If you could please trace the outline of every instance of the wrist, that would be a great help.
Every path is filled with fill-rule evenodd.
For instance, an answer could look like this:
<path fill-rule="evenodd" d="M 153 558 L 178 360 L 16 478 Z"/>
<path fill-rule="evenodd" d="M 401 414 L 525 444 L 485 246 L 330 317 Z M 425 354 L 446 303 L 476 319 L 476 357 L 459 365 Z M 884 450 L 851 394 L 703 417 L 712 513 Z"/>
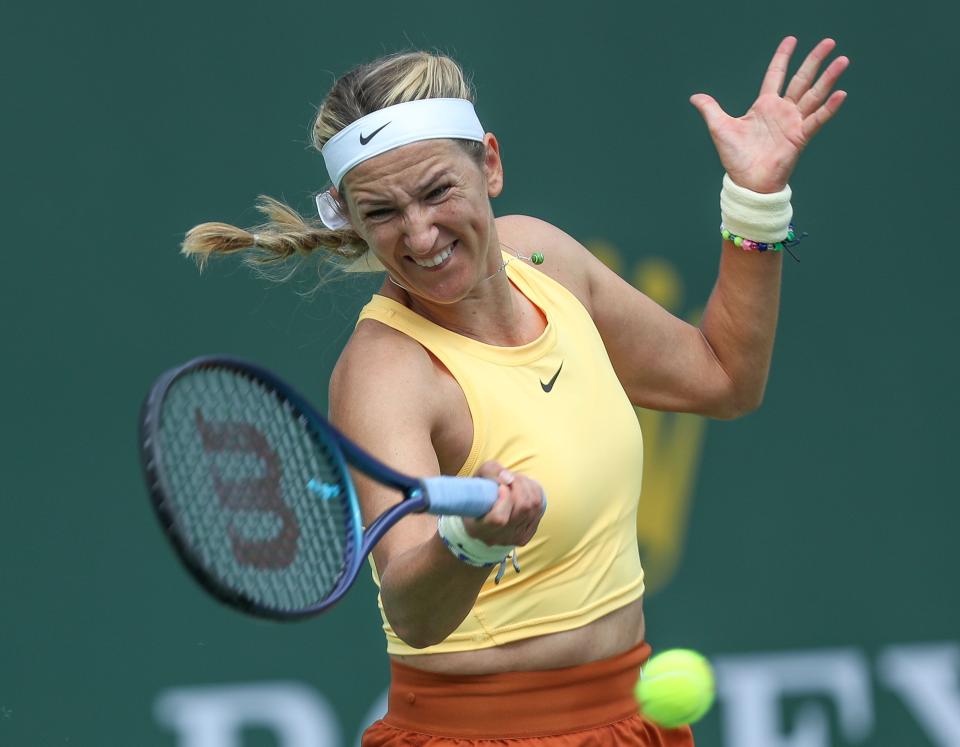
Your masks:
<path fill-rule="evenodd" d="M 498 565 L 515 550 L 513 546 L 490 545 L 470 535 L 466 530 L 462 517 L 450 515 L 441 515 L 438 520 L 438 534 L 449 551 L 462 562 L 473 566 L 492 567 Z"/>
<path fill-rule="evenodd" d="M 761 242 L 753 240 L 734 234 L 730 231 L 722 223 L 720 229 L 722 238 L 737 247 L 748 252 L 752 251 L 765 252 L 779 252 L 797 244 L 800 240 L 797 234 L 796 227 L 791 223 L 787 230 L 787 234 L 784 240 L 779 242 Z"/>
<path fill-rule="evenodd" d="M 470 566 L 491 568 L 499 566 L 495 581 L 498 585 L 507 568 L 507 561 L 511 560 L 516 573 L 520 573 L 520 567 L 515 546 L 488 545 L 483 541 L 473 537 L 466 531 L 462 517 L 458 516 L 441 515 L 438 520 L 438 535 L 448 550 L 460 561 Z"/>
<path fill-rule="evenodd" d="M 788 182 L 779 180 L 768 180 L 737 177 L 730 176 L 731 180 L 738 186 L 758 194 L 775 194 L 781 192 L 788 187 Z"/>
<path fill-rule="evenodd" d="M 723 229 L 734 235 L 754 242 L 771 243 L 784 242 L 791 228 L 792 210 L 791 200 L 792 192 L 788 185 L 775 192 L 758 192 L 738 184 L 734 180 L 729 174 L 725 174 L 720 198 Z"/>
<path fill-rule="evenodd" d="M 726 175 L 738 186 L 759 194 L 772 194 L 783 191 L 788 185 L 790 173 L 785 173 L 783 169 L 759 169 L 755 167 L 745 172 L 736 172 L 726 171 Z"/>

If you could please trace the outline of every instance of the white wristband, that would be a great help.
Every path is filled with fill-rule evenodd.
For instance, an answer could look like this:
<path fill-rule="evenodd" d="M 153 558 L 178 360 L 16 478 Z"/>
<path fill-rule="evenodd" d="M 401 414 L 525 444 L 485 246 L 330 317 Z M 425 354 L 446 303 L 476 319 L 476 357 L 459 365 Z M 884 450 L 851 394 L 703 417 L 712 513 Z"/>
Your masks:
<path fill-rule="evenodd" d="M 789 186 L 778 192 L 770 194 L 757 193 L 735 184 L 729 175 L 725 174 L 720 198 L 722 224 L 730 233 L 759 242 L 780 242 L 786 238 L 793 213 L 790 201 L 792 192 Z"/>
<path fill-rule="evenodd" d="M 468 534 L 460 516 L 446 515 L 441 515 L 438 520 L 438 533 L 450 552 L 461 561 L 473 566 L 481 567 L 498 565 L 516 549 L 512 546 L 491 546 Z"/>

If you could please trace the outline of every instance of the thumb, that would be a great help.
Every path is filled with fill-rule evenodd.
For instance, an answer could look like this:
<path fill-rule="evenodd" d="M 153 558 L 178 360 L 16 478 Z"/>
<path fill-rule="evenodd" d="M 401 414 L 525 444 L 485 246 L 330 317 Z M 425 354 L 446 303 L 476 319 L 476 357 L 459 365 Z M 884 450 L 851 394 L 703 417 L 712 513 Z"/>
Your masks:
<path fill-rule="evenodd" d="M 689 101 L 699 112 L 710 130 L 715 129 L 727 115 L 714 98 L 707 94 L 703 93 L 698 93 L 691 96 Z"/>
<path fill-rule="evenodd" d="M 502 473 L 506 471 L 500 463 L 491 460 L 484 463 L 477 469 L 476 476 L 499 482 L 505 482 L 499 478 Z"/>

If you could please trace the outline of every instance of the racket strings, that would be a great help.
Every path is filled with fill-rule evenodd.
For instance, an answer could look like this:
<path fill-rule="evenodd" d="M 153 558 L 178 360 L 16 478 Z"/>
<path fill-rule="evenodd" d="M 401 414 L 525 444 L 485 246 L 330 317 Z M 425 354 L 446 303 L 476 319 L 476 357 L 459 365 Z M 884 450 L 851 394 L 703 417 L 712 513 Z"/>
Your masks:
<path fill-rule="evenodd" d="M 295 412 L 288 402 L 283 402 L 287 417 L 280 419 L 278 410 L 274 412 L 286 453 L 301 457 L 298 474 L 310 476 L 303 484 L 305 490 L 310 479 L 320 479 L 328 483 L 340 481 L 339 476 L 333 475 L 330 466 L 335 459 L 322 442 L 312 437 L 308 422 L 303 415 Z M 346 567 L 345 561 L 346 555 L 344 544 L 331 542 L 318 543 L 305 543 L 304 548 L 309 562 L 316 567 L 327 571 L 323 583 L 325 587 L 332 591 Z M 330 510 L 317 513 L 323 535 L 332 538 L 350 538 L 348 523 L 350 519 L 349 512 L 340 510 Z M 339 509 L 343 507 L 342 502 L 336 502 L 330 508 Z M 316 501 L 316 496 L 307 493 L 309 499 Z M 318 459 L 318 453 L 323 455 L 323 459 Z"/>
<path fill-rule="evenodd" d="M 338 457 L 304 417 L 290 403 L 254 379 L 228 369 L 208 368 L 193 371 L 172 384 L 163 403 L 160 428 L 164 473 L 168 482 L 168 509 L 182 541 L 199 564 L 223 586 L 256 605 L 282 611 L 302 610 L 322 600 L 334 590 L 356 554 L 354 518 L 349 506 L 342 465 Z M 341 488 L 323 500 L 306 487 L 311 480 Z"/>
<path fill-rule="evenodd" d="M 349 511 L 338 512 L 322 512 L 321 516 L 325 522 L 324 530 L 331 536 L 344 537 L 346 541 L 343 546 L 335 547 L 330 542 L 319 545 L 310 544 L 310 551 L 319 555 L 314 559 L 318 566 L 345 570 L 358 548 L 353 547 L 350 525 L 352 518 Z M 327 484 L 332 482 L 326 466 L 332 458 L 328 453 L 322 464 L 316 457 L 316 452 L 308 446 L 319 446 L 310 439 L 311 443 L 304 444 L 300 452 L 307 456 L 307 471 L 316 477 L 321 477 Z M 310 433 L 306 428 L 300 433 Z M 305 418 L 300 416 L 301 421 L 305 424 Z M 338 502 L 338 506 L 343 506 L 343 502 Z M 333 582 L 337 582 L 341 573 Z"/>

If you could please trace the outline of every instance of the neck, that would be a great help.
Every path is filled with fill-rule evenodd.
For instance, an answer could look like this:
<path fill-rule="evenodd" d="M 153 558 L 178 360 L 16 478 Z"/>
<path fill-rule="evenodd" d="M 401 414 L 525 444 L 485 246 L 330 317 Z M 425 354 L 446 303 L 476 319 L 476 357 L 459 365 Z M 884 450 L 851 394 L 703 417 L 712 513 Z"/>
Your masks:
<path fill-rule="evenodd" d="M 506 265 L 500 254 L 498 243 L 495 255 L 487 269 L 487 276 L 478 281 L 466 297 L 454 303 L 446 304 L 432 302 L 413 293 L 389 277 L 380 292 L 398 301 L 425 318 L 442 327 L 458 334 L 492 345 L 511 347 L 529 343 L 541 334 L 544 326 L 541 315 L 533 304 L 510 283 L 505 269 Z"/>

